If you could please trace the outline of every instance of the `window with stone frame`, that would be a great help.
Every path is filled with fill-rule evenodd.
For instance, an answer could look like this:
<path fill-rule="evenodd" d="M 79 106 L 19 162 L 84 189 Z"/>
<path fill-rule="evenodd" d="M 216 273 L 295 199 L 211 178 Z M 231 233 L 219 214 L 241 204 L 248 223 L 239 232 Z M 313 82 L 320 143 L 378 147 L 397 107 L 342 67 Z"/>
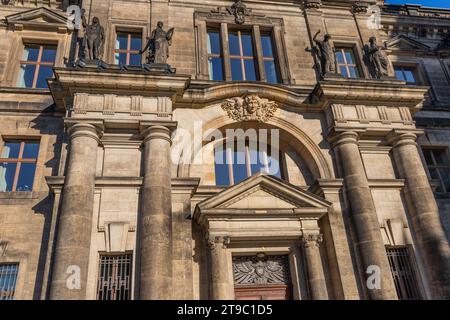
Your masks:
<path fill-rule="evenodd" d="M 0 266 L 0 300 L 13 300 L 14 298 L 16 286 L 17 278 L 19 267 L 19 263 L 2 263 Z"/>
<path fill-rule="evenodd" d="M 338 71 L 343 77 L 348 78 L 361 78 L 361 73 L 355 53 L 355 51 L 352 47 L 348 46 L 336 46 L 335 49 L 336 60 Z"/>
<path fill-rule="evenodd" d="M 114 58 L 115 64 L 122 65 L 136 66 L 140 66 L 142 61 L 139 52 L 142 48 L 142 32 L 133 31 L 117 30 L 116 32 L 114 52 Z"/>
<path fill-rule="evenodd" d="M 39 141 L 35 140 L 6 140 L 2 148 L 0 155 L 0 192 L 32 191 L 34 182 L 38 155 L 39 151 Z"/>
<path fill-rule="evenodd" d="M 396 78 L 399 80 L 407 82 L 407 84 L 415 85 L 420 84 L 419 78 L 417 74 L 417 68 L 413 66 L 394 65 L 394 69 Z"/>
<path fill-rule="evenodd" d="M 444 147 L 423 147 L 422 150 L 432 184 L 436 187 L 436 192 L 441 193 L 450 193 L 450 160 L 448 150 L 448 148 Z"/>
<path fill-rule="evenodd" d="M 199 79 L 219 81 L 258 81 L 276 84 L 281 83 L 289 84 L 290 80 L 289 70 L 286 57 L 283 38 L 283 19 L 269 18 L 261 15 L 247 16 L 244 23 L 236 23 L 234 16 L 227 13 L 203 12 L 196 12 L 195 16 L 196 24 L 196 36 L 198 45 L 197 52 L 197 62 L 198 70 L 197 75 Z"/>
<path fill-rule="evenodd" d="M 25 43 L 22 58 L 20 62 L 20 67 L 18 81 L 18 87 L 24 88 L 41 89 L 48 88 L 47 79 L 53 77 L 53 71 L 52 69 L 55 63 L 57 49 L 57 45 Z"/>

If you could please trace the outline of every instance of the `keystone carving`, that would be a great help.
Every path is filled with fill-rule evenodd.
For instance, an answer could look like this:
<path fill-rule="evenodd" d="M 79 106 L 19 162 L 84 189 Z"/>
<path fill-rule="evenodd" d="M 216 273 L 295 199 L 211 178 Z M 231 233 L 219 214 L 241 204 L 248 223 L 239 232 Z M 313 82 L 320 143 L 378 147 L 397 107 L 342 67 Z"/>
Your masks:
<path fill-rule="evenodd" d="M 238 97 L 226 100 L 221 106 L 223 110 L 227 112 L 228 116 L 232 119 L 236 121 L 252 121 L 265 122 L 269 120 L 274 114 L 278 108 L 278 104 L 276 102 L 261 98 L 256 95 L 253 94 L 242 97 Z"/>

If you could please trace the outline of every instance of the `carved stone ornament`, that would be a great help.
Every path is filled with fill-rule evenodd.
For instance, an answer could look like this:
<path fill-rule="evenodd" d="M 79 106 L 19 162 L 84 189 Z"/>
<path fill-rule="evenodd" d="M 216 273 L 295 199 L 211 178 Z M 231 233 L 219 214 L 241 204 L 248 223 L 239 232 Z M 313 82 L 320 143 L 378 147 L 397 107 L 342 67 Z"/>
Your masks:
<path fill-rule="evenodd" d="M 0 256 L 6 256 L 7 246 L 8 248 L 8 242 L 6 241 L 0 241 Z"/>
<path fill-rule="evenodd" d="M 364 14 L 368 12 L 369 5 L 367 2 L 363 1 L 356 1 L 353 5 L 353 7 L 352 8 L 354 13 L 360 14 Z"/>
<path fill-rule="evenodd" d="M 274 114 L 278 108 L 278 103 L 264 99 L 263 99 L 254 94 L 250 94 L 243 97 L 238 97 L 226 100 L 221 106 L 223 110 L 227 112 L 228 116 L 232 119 L 236 121 L 252 121 L 265 122 L 269 120 Z"/>
<path fill-rule="evenodd" d="M 307 248 L 313 246 L 319 247 L 320 244 L 323 240 L 323 235 L 319 234 L 307 234 L 302 237 L 302 242 L 304 247 Z"/>
<path fill-rule="evenodd" d="M 8 4 L 12 5 L 14 4 L 14 0 L 1 0 L 0 3 L 4 5 L 10 5 Z"/>
<path fill-rule="evenodd" d="M 287 256 L 271 256 L 263 253 L 259 253 L 255 256 L 245 256 L 233 257 L 233 265 L 234 281 L 236 285 L 256 285 L 279 284 L 290 284 L 289 265 Z"/>
<path fill-rule="evenodd" d="M 218 8 L 211 11 L 212 14 L 219 15 L 234 15 L 235 19 L 236 24 L 244 24 L 246 20 L 246 17 L 251 15 L 252 14 L 252 10 L 248 8 L 247 7 L 243 2 L 242 0 L 235 0 L 235 2 L 232 6 L 228 7 L 218 7 Z"/>
<path fill-rule="evenodd" d="M 221 245 L 223 249 L 224 248 L 225 248 L 230 244 L 231 240 L 229 236 L 217 236 L 211 237 L 213 236 L 206 235 L 207 239 L 207 243 L 211 250 L 217 249 L 216 248 L 217 245 Z"/>
<path fill-rule="evenodd" d="M 323 5 L 322 4 L 321 0 L 304 0 L 304 8 L 307 9 L 321 9 L 319 8 Z"/>

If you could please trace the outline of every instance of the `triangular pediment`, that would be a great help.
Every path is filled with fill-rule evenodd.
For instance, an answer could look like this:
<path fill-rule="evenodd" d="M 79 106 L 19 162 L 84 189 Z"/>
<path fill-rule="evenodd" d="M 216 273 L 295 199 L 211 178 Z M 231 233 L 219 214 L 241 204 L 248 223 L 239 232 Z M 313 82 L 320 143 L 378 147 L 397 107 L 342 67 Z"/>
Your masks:
<path fill-rule="evenodd" d="M 411 50 L 428 50 L 431 48 L 430 47 L 422 43 L 404 35 L 397 35 L 391 39 L 386 42 L 387 49 L 404 50 L 408 51 Z"/>
<path fill-rule="evenodd" d="M 64 16 L 49 9 L 43 7 L 34 9 L 10 15 L 5 18 L 8 25 L 13 26 L 28 26 L 39 27 L 48 29 L 63 28 L 67 28 L 69 20 Z"/>
<path fill-rule="evenodd" d="M 207 210 L 216 209 L 220 210 L 227 209 L 250 210 L 295 209 L 303 209 L 307 208 L 316 209 L 327 209 L 331 204 L 327 201 L 307 191 L 297 187 L 287 182 L 272 176 L 262 174 L 258 174 L 247 179 L 199 203 L 196 207 L 201 210 Z"/>

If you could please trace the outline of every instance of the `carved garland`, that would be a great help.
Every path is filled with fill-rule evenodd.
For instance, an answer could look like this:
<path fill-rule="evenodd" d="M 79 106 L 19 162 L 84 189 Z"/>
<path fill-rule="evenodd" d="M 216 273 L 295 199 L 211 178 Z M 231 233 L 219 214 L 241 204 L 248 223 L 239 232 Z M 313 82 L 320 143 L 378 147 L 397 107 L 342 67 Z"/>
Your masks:
<path fill-rule="evenodd" d="M 250 121 L 267 122 L 274 114 L 278 108 L 278 104 L 276 102 L 261 98 L 256 95 L 252 94 L 242 97 L 238 97 L 226 100 L 221 106 L 223 110 L 227 112 L 228 116 L 232 119 L 236 121 Z"/>

